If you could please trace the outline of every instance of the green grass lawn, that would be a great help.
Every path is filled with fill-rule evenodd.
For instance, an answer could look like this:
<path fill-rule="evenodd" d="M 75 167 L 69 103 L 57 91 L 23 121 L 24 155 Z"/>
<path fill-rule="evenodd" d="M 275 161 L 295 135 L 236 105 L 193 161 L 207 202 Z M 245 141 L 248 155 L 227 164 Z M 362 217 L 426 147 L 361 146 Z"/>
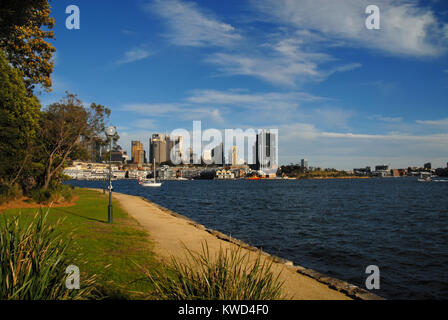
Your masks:
<path fill-rule="evenodd" d="M 111 225 L 107 223 L 107 216 L 108 196 L 95 191 L 83 189 L 76 189 L 75 193 L 79 198 L 74 206 L 45 209 L 49 211 L 48 221 L 53 224 L 59 219 L 65 219 L 60 228 L 69 237 L 74 237 L 68 253 L 73 260 L 73 264 L 79 266 L 81 273 L 81 287 L 82 285 L 82 275 L 97 275 L 97 282 L 101 290 L 107 295 L 114 298 L 142 298 L 148 296 L 152 289 L 150 283 L 146 281 L 135 281 L 145 277 L 135 263 L 151 270 L 160 268 L 154 256 L 149 236 L 135 220 L 122 210 L 117 202 L 113 202 L 114 223 Z M 24 221 L 31 220 L 39 209 L 30 209 L 8 209 L 0 214 L 0 225 L 4 224 L 4 217 L 12 217 L 20 214 L 25 217 Z M 144 293 L 143 297 L 138 292 Z"/>

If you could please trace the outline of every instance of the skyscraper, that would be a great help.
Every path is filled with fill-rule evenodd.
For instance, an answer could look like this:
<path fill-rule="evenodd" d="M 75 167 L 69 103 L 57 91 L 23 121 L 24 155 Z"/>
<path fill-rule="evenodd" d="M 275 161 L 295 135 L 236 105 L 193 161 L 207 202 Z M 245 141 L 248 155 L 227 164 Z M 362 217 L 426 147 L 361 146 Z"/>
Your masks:
<path fill-rule="evenodd" d="M 225 160 L 224 151 L 224 145 L 225 144 L 221 143 L 220 144 L 211 150 L 211 157 L 214 164 L 219 165 L 224 165 Z"/>
<path fill-rule="evenodd" d="M 235 166 L 236 165 L 238 165 L 238 150 L 237 146 L 232 146 L 231 153 L 232 157 L 231 160 L 232 158 L 232 162 L 231 164 Z"/>
<path fill-rule="evenodd" d="M 132 141 L 131 144 L 131 149 L 132 163 L 136 164 L 141 165 L 145 162 L 145 152 L 143 146 L 143 144 L 139 141 Z"/>
<path fill-rule="evenodd" d="M 167 150 L 166 152 L 167 147 L 165 138 L 162 134 L 156 133 L 155 132 L 150 139 L 150 161 L 152 164 L 155 160 L 156 164 L 159 164 L 167 161 Z"/>
<path fill-rule="evenodd" d="M 164 163 L 169 161 L 174 162 L 172 158 L 171 152 L 175 146 L 176 149 L 174 151 L 175 155 L 179 160 L 182 156 L 183 140 L 182 136 L 171 137 L 168 135 L 163 135 L 159 133 L 154 133 L 150 139 L 150 162 L 153 163 L 155 159 L 156 164 Z"/>
<path fill-rule="evenodd" d="M 305 169 L 308 169 L 308 160 L 306 159 L 301 159 L 301 167 Z"/>
<path fill-rule="evenodd" d="M 254 149 L 256 160 L 255 164 L 250 167 L 254 170 L 259 170 L 264 172 L 267 174 L 271 174 L 276 172 L 278 168 L 277 155 L 277 143 L 278 139 L 277 134 L 266 129 L 261 129 L 257 135 L 255 144 Z"/>

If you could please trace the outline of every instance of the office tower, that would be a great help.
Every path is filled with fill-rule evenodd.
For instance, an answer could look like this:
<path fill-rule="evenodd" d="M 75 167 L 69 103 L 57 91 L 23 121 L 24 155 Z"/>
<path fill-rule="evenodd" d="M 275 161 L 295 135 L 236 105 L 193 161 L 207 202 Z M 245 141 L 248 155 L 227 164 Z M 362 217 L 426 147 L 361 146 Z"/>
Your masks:
<path fill-rule="evenodd" d="M 308 169 L 308 160 L 306 159 L 301 159 L 301 167 L 305 169 Z"/>
<path fill-rule="evenodd" d="M 231 153 L 232 165 L 238 165 L 238 151 L 237 146 L 232 146 Z"/>
<path fill-rule="evenodd" d="M 256 163 L 250 167 L 254 170 L 260 170 L 266 173 L 271 173 L 278 169 L 277 154 L 277 144 L 278 138 L 276 134 L 271 132 L 265 129 L 261 129 L 257 135 L 255 144 L 253 148 L 255 155 L 256 159 Z"/>
<path fill-rule="evenodd" d="M 153 163 L 155 159 L 156 164 L 159 164 L 169 162 L 169 161 L 174 162 L 172 158 L 171 151 L 175 148 L 174 150 L 175 156 L 180 158 L 182 157 L 183 141 L 183 137 L 181 136 L 170 137 L 169 135 L 163 135 L 159 133 L 152 134 L 150 141 L 150 162 Z"/>
<path fill-rule="evenodd" d="M 150 162 L 153 163 L 159 164 L 167 161 L 167 153 L 166 149 L 167 149 L 165 137 L 161 134 L 157 133 L 152 135 L 150 139 Z"/>
<path fill-rule="evenodd" d="M 211 151 L 211 157 L 214 164 L 219 165 L 224 165 L 225 160 L 224 151 L 224 145 L 225 144 L 221 143 L 213 149 Z"/>
<path fill-rule="evenodd" d="M 166 151 L 166 157 L 167 161 L 171 161 L 172 163 L 176 163 L 180 161 L 182 159 L 183 141 L 183 137 L 181 136 L 175 136 L 169 137 L 167 134 L 165 138 L 167 144 Z"/>
<path fill-rule="evenodd" d="M 143 144 L 139 141 L 132 141 L 131 144 L 131 149 L 132 163 L 136 164 L 141 165 L 145 162 L 145 157 L 144 153 L 145 153 L 143 146 Z"/>

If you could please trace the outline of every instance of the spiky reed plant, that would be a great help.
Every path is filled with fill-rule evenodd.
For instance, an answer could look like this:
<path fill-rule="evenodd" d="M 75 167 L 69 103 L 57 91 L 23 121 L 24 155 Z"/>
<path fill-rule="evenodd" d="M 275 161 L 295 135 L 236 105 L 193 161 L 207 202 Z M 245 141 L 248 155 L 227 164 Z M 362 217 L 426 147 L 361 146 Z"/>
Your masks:
<path fill-rule="evenodd" d="M 283 283 L 279 281 L 279 273 L 276 277 L 271 270 L 273 262 L 261 259 L 261 252 L 257 256 L 255 261 L 251 261 L 248 253 L 243 253 L 240 247 L 227 250 L 220 249 L 215 258 L 211 256 L 208 245 L 203 243 L 201 252 L 197 253 L 185 248 L 187 259 L 186 263 L 182 263 L 173 258 L 165 273 L 155 272 L 142 268 L 147 278 L 155 288 L 155 298 L 170 300 L 266 300 L 283 299 L 282 287 Z"/>
<path fill-rule="evenodd" d="M 83 280 L 81 290 L 68 290 L 65 285 L 66 274 L 65 269 L 70 263 L 65 252 L 71 242 L 58 231 L 61 220 L 52 225 L 47 222 L 48 210 L 45 214 L 37 213 L 31 223 L 26 223 L 21 219 L 25 218 L 20 215 L 11 219 L 6 218 L 1 222 L 0 237 L 0 299 L 34 300 L 81 299 L 90 297 L 93 291 L 94 278 Z"/>

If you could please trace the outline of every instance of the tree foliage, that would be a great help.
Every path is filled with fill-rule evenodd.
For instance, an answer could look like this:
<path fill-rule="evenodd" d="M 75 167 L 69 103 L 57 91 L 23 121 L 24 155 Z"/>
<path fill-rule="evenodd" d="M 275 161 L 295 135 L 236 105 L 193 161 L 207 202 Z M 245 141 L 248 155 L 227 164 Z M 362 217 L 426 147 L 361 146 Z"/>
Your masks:
<path fill-rule="evenodd" d="M 46 41 L 46 39 L 54 39 L 54 32 L 51 30 L 54 26 L 54 19 L 50 17 L 50 5 L 48 0 L 2 0 L 2 4 L 0 10 L 0 46 L 5 52 L 9 61 L 14 67 L 20 69 L 23 73 L 25 83 L 30 95 L 36 84 L 40 85 L 48 91 L 51 91 L 51 74 L 53 70 L 54 64 L 52 60 L 52 56 L 55 49 L 52 44 Z"/>
<path fill-rule="evenodd" d="M 41 180 L 43 189 L 46 190 L 52 180 L 58 178 L 68 159 L 73 156 L 81 154 L 91 141 L 99 141 L 105 129 L 105 123 L 110 114 L 110 110 L 102 105 L 92 103 L 89 108 L 85 108 L 76 95 L 67 92 L 66 96 L 60 102 L 54 103 L 47 107 L 42 113 L 41 119 L 40 144 L 41 154 L 43 158 L 40 162 L 44 164 L 44 172 Z"/>
<path fill-rule="evenodd" d="M 2 158 L 0 164 L 0 183 L 11 185 L 19 181 L 24 168 L 28 166 L 31 160 L 31 154 L 30 150 L 34 142 L 38 128 L 38 124 L 40 112 L 40 105 L 37 98 L 28 96 L 20 71 L 13 68 L 9 65 L 4 54 L 0 51 L 0 154 Z"/>

